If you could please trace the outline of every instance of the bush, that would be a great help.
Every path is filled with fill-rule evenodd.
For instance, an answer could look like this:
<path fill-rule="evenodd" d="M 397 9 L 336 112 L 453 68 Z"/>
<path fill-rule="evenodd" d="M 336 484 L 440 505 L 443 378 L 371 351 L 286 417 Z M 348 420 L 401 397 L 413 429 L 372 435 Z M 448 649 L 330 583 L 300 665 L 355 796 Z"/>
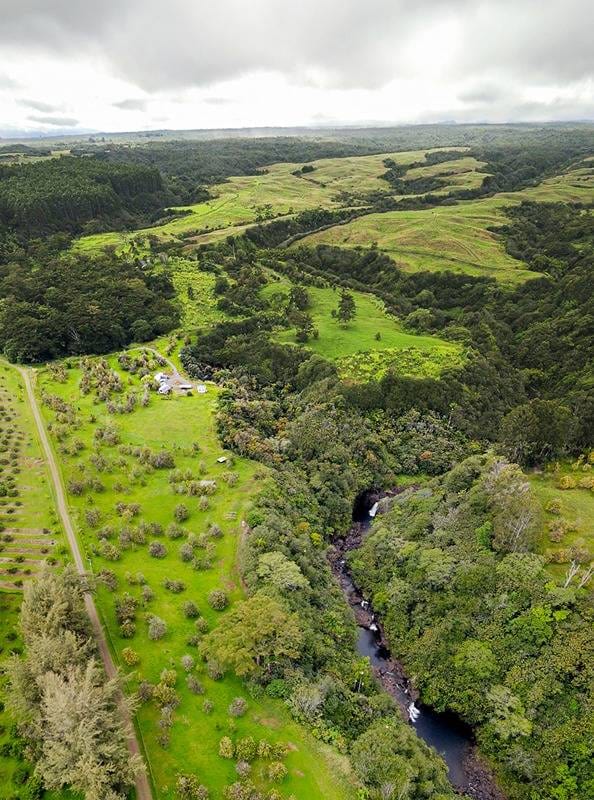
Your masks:
<path fill-rule="evenodd" d="M 152 616 L 149 618 L 148 631 L 148 637 L 152 640 L 160 640 L 167 634 L 167 625 L 164 620 L 156 616 Z"/>
<path fill-rule="evenodd" d="M 281 762 L 272 762 L 268 768 L 268 774 L 269 780 L 276 783 L 280 783 L 286 778 L 287 774 L 287 769 L 285 765 Z"/>
<path fill-rule="evenodd" d="M 149 545 L 149 553 L 151 557 L 156 558 L 162 558 L 166 557 L 167 553 L 167 549 L 164 544 L 154 539 Z"/>
<path fill-rule="evenodd" d="M 189 774 L 178 774 L 176 782 L 176 791 L 177 797 L 181 800 L 209 800 L 209 793 L 207 788 L 199 782 L 197 776 Z"/>
<path fill-rule="evenodd" d="M 257 744 L 254 738 L 250 736 L 248 736 L 238 740 L 235 749 L 235 754 L 238 759 L 249 762 L 253 761 L 257 755 Z"/>
<path fill-rule="evenodd" d="M 208 596 L 208 602 L 213 610 L 222 611 L 228 606 L 229 602 L 228 596 L 226 592 L 220 589 L 215 589 L 210 592 Z"/>
<path fill-rule="evenodd" d="M 236 773 L 242 778 L 247 778 L 251 771 L 251 766 L 248 762 L 244 761 L 238 761 L 236 765 Z"/>
<path fill-rule="evenodd" d="M 190 514 L 189 510 L 185 504 L 181 503 L 176 505 L 174 511 L 174 517 L 176 521 L 181 523 L 185 521 L 189 518 Z"/>
<path fill-rule="evenodd" d="M 190 654 L 186 654 L 181 657 L 180 662 L 183 668 L 186 672 L 190 672 L 195 666 L 195 660 Z"/>
<path fill-rule="evenodd" d="M 125 647 L 122 651 L 121 655 L 124 662 L 127 666 L 133 666 L 137 665 L 140 661 L 140 657 L 138 653 L 130 647 Z"/>
<path fill-rule="evenodd" d="M 220 740 L 219 745 L 219 755 L 224 758 L 228 759 L 232 759 L 234 757 L 235 749 L 232 740 L 227 735 Z"/>
<path fill-rule="evenodd" d="M 228 711 L 229 715 L 236 718 L 244 716 L 247 710 L 248 705 L 245 699 L 241 697 L 235 697 L 229 706 Z"/>
<path fill-rule="evenodd" d="M 200 612 L 196 604 L 192 601 L 186 601 L 183 605 L 183 612 L 186 618 L 190 619 L 194 619 L 200 617 Z"/>
<path fill-rule="evenodd" d="M 201 682 L 193 675 L 188 675 L 186 679 L 186 683 L 188 688 L 193 694 L 200 695 L 204 694 L 204 688 Z"/>
<path fill-rule="evenodd" d="M 178 594 L 185 591 L 186 585 L 181 581 L 177 580 L 165 579 L 163 583 L 164 588 L 165 588 L 173 593 Z"/>
<path fill-rule="evenodd" d="M 202 708 L 203 708 L 204 713 L 208 715 L 212 713 L 214 709 L 214 705 L 212 701 L 208 699 L 207 699 L 205 700 L 204 700 Z"/>

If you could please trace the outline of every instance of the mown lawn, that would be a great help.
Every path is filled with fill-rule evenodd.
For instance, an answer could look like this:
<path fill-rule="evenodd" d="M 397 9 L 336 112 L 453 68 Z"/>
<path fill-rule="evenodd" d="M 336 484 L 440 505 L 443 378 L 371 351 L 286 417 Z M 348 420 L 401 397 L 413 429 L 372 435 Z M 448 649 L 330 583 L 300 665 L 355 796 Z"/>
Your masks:
<path fill-rule="evenodd" d="M 219 390 L 212 384 L 205 395 L 162 397 L 152 393 L 147 407 L 138 406 L 130 413 L 109 413 L 105 403 L 99 401 L 94 390 L 85 395 L 80 392 L 81 369 L 73 365 L 59 381 L 46 370 L 39 375 L 39 390 L 64 399 L 76 408 L 76 420 L 71 430 L 61 432 L 61 442 L 54 439 L 82 545 L 95 574 L 108 569 L 118 579 L 115 592 L 102 585 L 96 597 L 116 660 L 131 675 L 130 688 L 134 690 L 142 679 L 156 684 L 163 668 L 176 669 L 180 704 L 176 710 L 168 748 L 160 746 L 159 709 L 153 700 L 142 705 L 137 713 L 138 727 L 147 752 L 157 799 L 173 800 L 176 773 L 193 772 L 220 798 L 224 786 L 235 779 L 235 763 L 218 757 L 218 743 L 223 735 L 247 736 L 289 745 L 285 762 L 290 774 L 280 787 L 283 796 L 293 794 L 300 800 L 312 798 L 344 798 L 349 796 L 345 759 L 316 741 L 290 719 L 281 702 L 267 697 L 251 698 L 236 678 L 213 681 L 206 674 L 195 644 L 187 644 L 196 633 L 195 620 L 186 618 L 181 606 L 191 599 L 211 628 L 221 620 L 221 612 L 213 611 L 206 601 L 210 590 L 224 588 L 234 604 L 243 596 L 234 561 L 243 517 L 265 476 L 256 464 L 240 458 L 221 465 L 215 460 L 224 454 L 216 433 L 214 415 Z M 128 448 L 170 451 L 177 469 L 190 470 L 198 480 L 216 480 L 216 490 L 208 499 L 208 510 L 199 510 L 200 497 L 175 494 L 170 481 L 171 469 L 145 468 Z M 197 569 L 181 560 L 179 551 L 190 533 L 201 535 L 214 523 L 222 529 L 223 537 L 211 540 L 214 550 L 211 567 Z M 155 531 L 142 542 L 125 543 L 130 532 L 135 537 L 140 521 L 167 526 L 174 522 L 174 509 L 180 502 L 187 506 L 191 516 L 183 522 L 184 536 L 175 539 Z M 136 631 L 132 638 L 123 638 L 115 614 L 115 599 L 127 592 L 138 600 Z M 197 661 L 192 673 L 203 683 L 204 695 L 190 693 L 180 659 L 187 653 Z M 124 379 L 124 391 L 109 398 L 118 403 L 128 392 L 140 392 L 140 377 L 122 372 L 113 356 L 108 365 Z M 150 641 L 147 632 L 147 619 L 154 614 L 167 622 L 167 634 L 159 641 Z M 95 431 L 106 424 L 116 426 L 120 440 L 116 445 L 96 444 Z M 236 696 L 246 697 L 249 707 L 246 716 L 234 721 L 226 710 Z M 102 547 L 97 532 L 106 526 L 113 526 L 113 536 L 107 541 L 119 551 L 119 556 Z M 147 546 L 152 539 L 164 544 L 168 554 L 163 558 L 150 557 Z M 260 786 L 269 788 L 264 773 L 266 762 L 256 761 L 252 775 Z M 128 646 L 140 656 L 137 666 L 125 667 L 121 653 Z M 95 486 L 73 495 L 76 480 L 100 480 L 102 491 Z M 139 504 L 138 513 L 121 517 L 116 511 L 116 503 Z M 163 586 L 165 579 L 181 580 L 186 588 L 177 595 Z M 56 435 L 55 413 L 46 405 L 43 412 Z M 153 600 L 141 599 L 144 584 L 154 592 Z M 90 522 L 87 511 L 99 511 L 100 520 Z M 204 700 L 214 703 L 212 713 L 204 713 Z M 77 439 L 84 447 L 75 454 L 71 444 Z M 90 456 L 100 456 L 105 462 L 90 464 Z"/>
<path fill-rule="evenodd" d="M 398 320 L 388 314 L 380 301 L 371 295 L 360 292 L 352 292 L 356 306 L 356 317 L 346 327 L 339 324 L 331 314 L 337 307 L 341 290 L 330 288 L 306 287 L 311 299 L 310 313 L 320 338 L 311 338 L 306 346 L 326 358 L 336 361 L 343 377 L 358 380 L 367 380 L 380 377 L 389 368 L 408 375 L 437 375 L 445 367 L 461 363 L 464 354 L 460 345 L 427 335 L 417 335 L 404 331 Z M 282 281 L 268 284 L 264 290 L 265 295 L 271 296 L 276 292 L 288 293 L 289 285 Z M 295 342 L 295 329 L 286 329 L 278 332 L 277 340 L 288 343 Z"/>

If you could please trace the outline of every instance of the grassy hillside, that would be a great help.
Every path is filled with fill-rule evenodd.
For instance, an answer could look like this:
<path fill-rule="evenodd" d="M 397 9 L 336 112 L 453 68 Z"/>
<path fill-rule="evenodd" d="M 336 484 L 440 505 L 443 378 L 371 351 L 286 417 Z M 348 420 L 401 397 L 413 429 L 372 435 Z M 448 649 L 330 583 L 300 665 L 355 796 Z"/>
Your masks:
<path fill-rule="evenodd" d="M 213 234 L 222 232 L 226 235 L 241 231 L 245 225 L 269 217 L 277 217 L 317 207 L 337 208 L 345 204 L 340 193 L 365 193 L 375 191 L 390 193 L 390 185 L 380 177 L 386 170 L 383 161 L 388 157 L 400 164 L 410 164 L 425 159 L 426 150 L 317 160 L 310 163 L 314 172 L 294 174 L 304 165 L 292 163 L 273 164 L 259 175 L 231 178 L 226 182 L 208 188 L 214 199 L 186 207 L 187 215 L 155 227 L 137 230 L 132 234 L 113 232 L 83 237 L 75 244 L 79 250 L 89 252 L 108 245 L 120 246 L 131 236 L 138 240 L 150 234 L 164 241 L 179 237 L 191 238 L 193 243 L 205 243 L 213 240 Z M 455 168 L 457 174 L 451 178 L 450 188 L 464 186 L 468 188 L 480 184 L 483 176 L 477 177 L 480 164 L 472 158 L 428 167 L 432 174 L 441 174 Z"/>
<path fill-rule="evenodd" d="M 590 167 L 581 167 L 566 173 L 543 181 L 540 185 L 512 193 L 502 193 L 489 198 L 423 210 L 390 212 L 360 217 L 345 225 L 338 226 L 306 237 L 295 245 L 313 245 L 321 243 L 345 247 L 366 247 L 375 242 L 379 248 L 394 258 L 404 270 L 414 272 L 422 270 L 440 271 L 447 270 L 478 276 L 490 276 L 507 283 L 521 282 L 538 274 L 523 268 L 521 263 L 506 253 L 500 236 L 491 229 L 506 223 L 504 208 L 524 200 L 574 202 L 590 203 L 594 201 L 594 178 Z"/>
<path fill-rule="evenodd" d="M 347 327 L 341 326 L 332 315 L 338 304 L 339 291 L 331 288 L 308 287 L 311 304 L 309 311 L 320 337 L 309 340 L 307 347 L 327 358 L 336 361 L 342 377 L 357 380 L 366 380 L 378 378 L 390 368 L 407 375 L 437 376 L 445 366 L 452 366 L 463 359 L 462 349 L 458 344 L 447 342 L 436 337 L 415 335 L 405 331 L 396 319 L 388 314 L 380 301 L 374 296 L 359 292 L 353 292 L 356 306 L 356 317 Z M 288 283 L 270 283 L 263 291 L 269 296 L 277 292 L 287 294 Z M 278 340 L 286 343 L 295 342 L 295 329 L 288 329 L 277 333 Z"/>
<path fill-rule="evenodd" d="M 338 754 L 319 744 L 290 720 L 281 703 L 266 697 L 255 699 L 232 676 L 219 680 L 209 677 L 196 651 L 202 629 L 182 609 L 188 600 L 198 607 L 200 624 L 212 629 L 222 614 L 210 607 L 207 597 L 215 588 L 224 590 L 233 606 L 243 593 L 235 567 L 235 554 L 245 512 L 265 476 L 253 463 L 240 458 L 217 463 L 223 453 L 216 433 L 214 415 L 219 390 L 212 384 L 205 395 L 161 397 L 154 392 L 124 413 L 120 407 L 131 393 L 139 398 L 144 390 L 140 372 L 160 369 L 152 355 L 142 356 L 138 351 L 128 354 L 143 359 L 141 369 L 125 373 L 117 359 L 86 361 L 86 379 L 78 362 L 59 374 L 43 371 L 38 388 L 45 397 L 44 414 L 56 435 L 55 398 L 62 398 L 75 410 L 71 422 L 54 441 L 82 544 L 94 574 L 109 571 L 108 584 L 98 590 L 97 601 L 116 660 L 131 677 L 132 690 L 143 680 L 156 684 L 163 669 L 176 670 L 175 690 L 179 699 L 167 747 L 161 743 L 160 708 L 156 699 L 143 703 L 136 716 L 159 800 L 173 800 L 176 773 L 193 772 L 218 796 L 235 777 L 234 762 L 218 757 L 218 741 L 227 734 L 235 739 L 246 736 L 287 747 L 284 760 L 289 773 L 281 788 L 300 799 L 348 797 L 344 782 L 344 761 Z M 116 617 L 116 601 L 127 593 L 136 599 L 133 628 L 122 628 Z M 165 621 L 168 630 L 160 641 L 150 640 L 147 626 L 153 614 Z M 227 713 L 231 701 L 240 695 L 248 701 L 248 713 L 237 721 Z M 265 773 L 267 762 L 259 758 L 254 765 L 254 778 L 260 786 L 269 788 Z M 192 693 L 185 680 L 191 674 L 202 686 L 201 694 Z M 156 467 L 155 455 L 167 451 L 170 466 Z M 149 543 L 157 541 L 161 557 L 150 556 Z M 121 391 L 107 391 L 118 374 L 121 381 Z M 192 657 L 188 673 L 180 660 L 185 654 Z M 89 383 L 86 392 L 81 391 L 81 381 Z M 187 508 L 187 520 L 179 507 Z"/>

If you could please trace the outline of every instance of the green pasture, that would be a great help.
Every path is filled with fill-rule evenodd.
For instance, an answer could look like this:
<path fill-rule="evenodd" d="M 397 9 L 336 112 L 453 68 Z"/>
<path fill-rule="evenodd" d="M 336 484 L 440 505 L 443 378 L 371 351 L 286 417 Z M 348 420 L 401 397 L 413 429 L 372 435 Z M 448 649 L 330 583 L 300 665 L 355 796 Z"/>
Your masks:
<path fill-rule="evenodd" d="M 295 246 L 323 244 L 352 248 L 367 247 L 373 243 L 396 260 L 404 271 L 451 271 L 476 276 L 489 276 L 507 283 L 520 283 L 539 274 L 523 268 L 521 263 L 506 253 L 501 236 L 491 229 L 506 224 L 505 207 L 529 200 L 544 202 L 579 202 L 590 203 L 594 201 L 594 181 L 587 168 L 580 168 L 546 180 L 537 186 L 512 193 L 501 193 L 488 198 L 415 211 L 397 211 L 360 217 L 345 225 L 337 226 L 304 238 Z"/>
<path fill-rule="evenodd" d="M 111 232 L 81 237 L 74 245 L 81 252 L 93 253 L 106 246 L 124 247 L 131 239 L 141 241 L 150 235 L 164 242 L 182 238 L 195 245 L 212 241 L 220 237 L 242 232 L 246 226 L 264 219 L 279 217 L 318 207 L 337 208 L 344 205 L 343 192 L 360 194 L 375 191 L 390 193 L 390 185 L 379 177 L 387 170 L 382 161 L 389 157 L 399 164 L 410 164 L 424 159 L 427 150 L 318 160 L 310 162 L 315 169 L 310 173 L 294 175 L 303 165 L 295 163 L 273 164 L 256 175 L 230 178 L 228 181 L 208 188 L 214 198 L 208 201 L 180 208 L 190 213 L 159 225 L 130 232 Z M 464 170 L 456 175 L 456 181 L 467 180 L 470 187 L 476 183 L 470 158 Z"/>
<path fill-rule="evenodd" d="M 131 413 L 110 413 L 93 389 L 88 395 L 80 392 L 81 370 L 74 360 L 62 383 L 45 370 L 39 374 L 39 390 L 64 399 L 76 408 L 76 422 L 59 443 L 54 440 L 80 541 L 94 574 L 108 569 L 116 575 L 118 584 L 115 594 L 102 585 L 96 599 L 116 661 L 130 676 L 131 691 L 144 679 L 156 684 L 163 668 L 176 669 L 180 703 L 175 712 L 169 747 L 159 745 L 159 709 L 154 702 L 143 703 L 137 714 L 137 726 L 145 748 L 157 800 L 173 800 L 176 773 L 193 772 L 220 798 L 224 786 L 235 779 L 235 763 L 218 757 L 218 742 L 225 734 L 235 738 L 248 735 L 289 746 L 285 762 L 290 774 L 280 787 L 283 796 L 293 794 L 300 800 L 350 797 L 346 761 L 339 754 L 320 744 L 290 719 L 281 702 L 266 697 L 252 698 L 232 675 L 216 682 L 208 678 L 195 646 L 187 642 L 196 632 L 194 620 L 186 618 L 182 610 L 183 602 L 193 600 L 212 629 L 222 617 L 207 604 L 208 593 L 217 587 L 226 590 L 233 605 L 243 596 L 235 561 L 244 515 L 265 477 L 260 466 L 238 457 L 220 465 L 216 459 L 225 454 L 216 433 L 215 414 L 219 389 L 210 383 L 205 395 L 162 397 L 153 392 L 146 407 L 137 405 Z M 173 456 L 176 469 L 189 470 L 199 479 L 216 481 L 216 491 L 208 497 L 208 509 L 200 510 L 200 497 L 175 494 L 169 479 L 171 469 L 144 468 L 126 446 L 150 448 L 153 453 L 166 448 Z M 137 527 L 140 521 L 159 523 L 165 528 L 174 521 L 174 507 L 183 502 L 191 516 L 181 523 L 187 534 L 175 540 L 166 535 L 149 535 L 147 542 L 120 546 L 117 532 L 110 542 L 119 548 L 118 558 L 102 549 L 96 531 L 108 524 L 118 531 Z M 179 551 L 190 533 L 201 535 L 213 523 L 222 528 L 223 536 L 215 541 L 215 549 L 211 568 L 197 569 L 180 558 Z M 115 616 L 115 597 L 127 592 L 139 600 L 134 637 L 123 639 Z M 179 661 L 187 653 L 197 661 L 193 673 L 205 687 L 204 695 L 193 695 L 186 686 L 186 675 Z M 141 379 L 121 370 L 115 357 L 109 358 L 109 367 L 122 375 L 124 391 L 109 398 L 115 402 L 129 392 L 140 392 Z M 165 620 L 169 631 L 161 641 L 148 640 L 147 619 L 152 613 Z M 115 445 L 96 444 L 95 431 L 105 424 L 116 426 L 120 441 Z M 245 697 L 249 705 L 246 716 L 233 721 L 226 710 L 236 696 Z M 81 495 L 73 494 L 72 483 L 82 477 L 100 481 L 102 490 L 86 488 Z M 139 513 L 126 520 L 117 514 L 116 503 L 139 504 Z M 152 558 L 147 544 L 155 538 L 167 548 L 166 558 Z M 270 789 L 264 777 L 265 762 L 254 763 L 253 777 L 260 786 Z M 127 667 L 121 657 L 125 647 L 131 648 L 140 656 L 137 666 Z M 163 586 L 165 579 L 182 580 L 186 589 L 177 595 Z M 138 573 L 155 594 L 151 601 L 142 601 Z M 101 520 L 92 527 L 86 512 L 97 509 Z M 92 454 L 106 459 L 100 470 L 89 460 Z M 43 410 L 49 425 L 54 421 L 55 413 L 46 405 Z M 68 447 L 75 438 L 84 446 L 76 453 Z M 215 704 L 211 714 L 202 710 L 205 699 Z"/>
<path fill-rule="evenodd" d="M 461 362 L 463 358 L 462 348 L 458 344 L 445 341 L 433 336 L 415 334 L 406 332 L 396 318 L 388 314 L 381 302 L 372 295 L 353 291 L 356 307 L 356 317 L 346 327 L 339 324 L 332 314 L 338 305 L 341 290 L 330 288 L 307 287 L 311 302 L 310 313 L 320 337 L 310 339 L 306 346 L 324 357 L 337 362 L 342 377 L 357 380 L 368 380 L 378 378 L 390 368 L 407 375 L 438 375 L 443 368 Z M 264 294 L 270 298 L 276 293 L 287 294 L 289 290 L 288 284 L 283 281 L 269 284 L 264 288 Z M 287 343 L 295 342 L 295 329 L 284 329 L 277 333 L 277 340 Z"/>

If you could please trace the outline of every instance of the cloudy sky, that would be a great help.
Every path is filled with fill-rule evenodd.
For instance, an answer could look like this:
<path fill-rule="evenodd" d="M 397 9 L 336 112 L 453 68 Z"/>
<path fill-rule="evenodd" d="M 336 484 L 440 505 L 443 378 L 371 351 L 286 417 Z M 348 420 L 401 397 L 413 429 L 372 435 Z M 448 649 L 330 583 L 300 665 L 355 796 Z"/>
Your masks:
<path fill-rule="evenodd" d="M 161 128 L 195 128 L 449 121 L 482 121 L 594 119 L 594 0 L 267 0 L 18 0 L 0 0 L 0 136 L 26 132 L 121 131 Z"/>

